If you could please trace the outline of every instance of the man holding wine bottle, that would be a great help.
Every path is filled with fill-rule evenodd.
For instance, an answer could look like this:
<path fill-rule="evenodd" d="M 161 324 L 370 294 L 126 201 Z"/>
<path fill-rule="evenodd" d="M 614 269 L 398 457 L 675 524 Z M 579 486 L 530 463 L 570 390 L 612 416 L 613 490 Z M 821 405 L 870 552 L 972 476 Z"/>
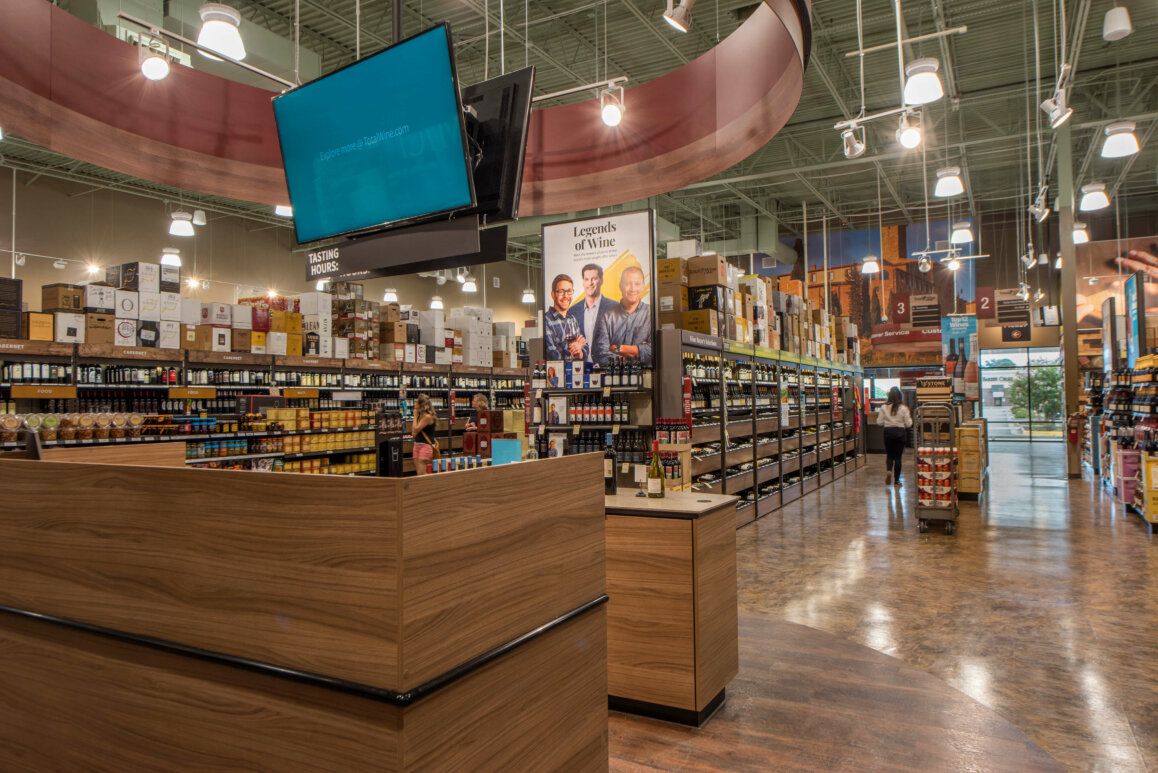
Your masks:
<path fill-rule="evenodd" d="M 603 270 L 598 264 L 590 263 L 583 266 L 581 276 L 584 292 L 584 299 L 570 308 L 569 314 L 578 323 L 586 350 L 585 357 L 588 362 L 593 360 L 592 347 L 586 344 L 595 340 L 598 323 L 608 311 L 619 306 L 616 302 L 602 294 Z"/>
<path fill-rule="evenodd" d="M 573 292 L 573 282 L 569 275 L 559 274 L 553 279 L 551 293 L 553 305 L 544 312 L 544 345 L 546 358 L 555 360 L 572 359 L 586 359 L 589 346 L 586 339 L 581 335 L 579 322 L 569 314 Z"/>
<path fill-rule="evenodd" d="M 607 367 L 614 357 L 638 358 L 643 367 L 650 367 L 652 363 L 652 346 L 653 324 L 649 305 L 642 301 L 645 280 L 642 269 L 637 266 L 630 266 L 623 271 L 620 278 L 621 302 L 602 315 L 596 330 L 594 361 L 602 367 Z"/>

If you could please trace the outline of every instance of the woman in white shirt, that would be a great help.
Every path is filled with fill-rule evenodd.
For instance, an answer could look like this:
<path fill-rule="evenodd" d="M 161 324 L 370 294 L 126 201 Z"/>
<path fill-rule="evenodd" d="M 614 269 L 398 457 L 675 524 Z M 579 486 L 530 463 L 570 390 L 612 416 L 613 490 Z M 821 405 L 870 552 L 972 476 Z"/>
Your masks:
<path fill-rule="evenodd" d="M 914 424 L 909 409 L 902 401 L 902 393 L 898 387 L 891 387 L 887 400 L 878 410 L 877 423 L 884 427 L 884 441 L 887 455 L 886 468 L 886 485 L 890 483 L 899 487 L 901 483 L 902 460 L 907 438 L 907 431 Z"/>

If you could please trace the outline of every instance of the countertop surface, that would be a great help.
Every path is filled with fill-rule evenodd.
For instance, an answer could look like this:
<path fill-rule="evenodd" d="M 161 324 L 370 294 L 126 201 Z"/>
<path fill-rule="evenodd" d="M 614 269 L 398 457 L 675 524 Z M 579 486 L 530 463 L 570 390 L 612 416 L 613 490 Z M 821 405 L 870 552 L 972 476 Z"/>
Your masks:
<path fill-rule="evenodd" d="M 733 495 L 703 494 L 694 492 L 669 492 L 662 498 L 637 497 L 633 491 L 605 497 L 605 506 L 607 513 L 690 519 L 699 517 L 736 503 L 740 497 Z"/>

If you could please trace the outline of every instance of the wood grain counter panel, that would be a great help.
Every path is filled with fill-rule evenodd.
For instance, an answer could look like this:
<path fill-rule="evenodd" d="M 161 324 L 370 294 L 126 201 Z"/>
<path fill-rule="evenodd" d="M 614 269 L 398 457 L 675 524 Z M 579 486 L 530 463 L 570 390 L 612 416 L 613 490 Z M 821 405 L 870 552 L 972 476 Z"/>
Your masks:
<path fill-rule="evenodd" d="M 732 507 L 697 520 L 693 526 L 695 565 L 695 649 L 696 671 L 696 711 L 702 710 L 738 674 L 738 634 L 736 548 L 736 515 Z"/>
<path fill-rule="evenodd" d="M 4 460 L 5 496 L 0 503 L 0 604 L 390 689 L 398 686 L 398 530 L 385 514 L 394 508 L 395 489 L 388 481 L 335 479 L 289 474 L 132 467 Z"/>
<path fill-rule="evenodd" d="M 611 695 L 691 710 L 695 710 L 695 609 L 694 605 L 692 520 L 682 520 L 609 515 L 606 520 L 608 551 L 607 563 L 608 619 L 608 690 Z M 735 530 L 733 513 L 731 528 Z"/>
<path fill-rule="evenodd" d="M 65 771 L 109 773 L 191 770 L 243 770 L 257 772 L 367 773 L 381 771 L 571 771 L 595 773 L 608 770 L 605 649 L 605 607 L 599 607 L 544 634 L 410 707 L 401 708 L 372 699 L 197 659 L 14 615 L 0 614 L 0 747 L 0 769 L 14 773 Z"/>
<path fill-rule="evenodd" d="M 456 666 L 458 653 L 482 653 L 567 612 L 605 593 L 602 454 L 594 453 L 491 468 L 403 479 L 404 521 L 403 588 L 403 683 L 408 690 Z"/>

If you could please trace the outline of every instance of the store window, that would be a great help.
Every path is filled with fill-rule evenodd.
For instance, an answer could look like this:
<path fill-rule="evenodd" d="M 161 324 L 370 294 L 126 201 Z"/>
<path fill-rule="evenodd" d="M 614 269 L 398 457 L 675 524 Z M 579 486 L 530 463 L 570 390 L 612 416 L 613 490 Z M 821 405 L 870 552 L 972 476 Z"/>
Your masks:
<path fill-rule="evenodd" d="M 1064 419 L 1063 372 L 1060 354 L 1056 348 L 1041 349 L 1017 349 L 985 350 L 981 351 L 981 414 L 989 421 L 989 437 L 993 440 L 1059 442 L 1063 441 Z"/>

